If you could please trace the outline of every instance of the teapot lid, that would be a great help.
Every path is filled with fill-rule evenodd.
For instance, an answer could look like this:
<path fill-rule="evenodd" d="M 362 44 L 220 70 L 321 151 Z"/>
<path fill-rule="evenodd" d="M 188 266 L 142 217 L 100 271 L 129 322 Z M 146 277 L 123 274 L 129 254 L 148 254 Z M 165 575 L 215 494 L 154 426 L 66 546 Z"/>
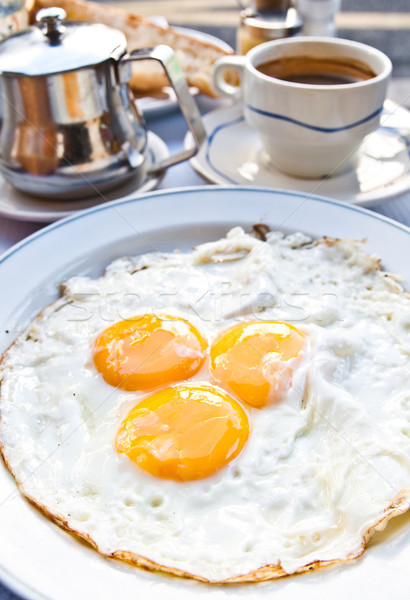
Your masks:
<path fill-rule="evenodd" d="M 37 76 L 53 74 L 75 70 L 84 67 L 96 65 L 111 58 L 118 59 L 126 50 L 126 39 L 123 33 L 113 28 L 100 24 L 69 22 L 65 22 L 66 14 L 64 10 L 56 7 L 41 9 L 36 16 L 37 25 L 17 33 L 0 42 L 0 73 L 12 74 L 24 76 Z"/>

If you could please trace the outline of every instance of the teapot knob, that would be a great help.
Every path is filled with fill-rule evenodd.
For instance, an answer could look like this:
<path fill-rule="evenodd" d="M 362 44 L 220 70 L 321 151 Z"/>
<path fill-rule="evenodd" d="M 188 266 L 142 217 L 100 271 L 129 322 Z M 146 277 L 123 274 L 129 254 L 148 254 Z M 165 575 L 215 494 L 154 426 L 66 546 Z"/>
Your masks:
<path fill-rule="evenodd" d="M 36 20 L 43 34 L 50 39 L 51 44 L 59 44 L 61 36 L 66 29 L 62 23 L 66 18 L 67 15 L 64 9 L 57 7 L 48 7 L 40 10 L 36 16 Z"/>

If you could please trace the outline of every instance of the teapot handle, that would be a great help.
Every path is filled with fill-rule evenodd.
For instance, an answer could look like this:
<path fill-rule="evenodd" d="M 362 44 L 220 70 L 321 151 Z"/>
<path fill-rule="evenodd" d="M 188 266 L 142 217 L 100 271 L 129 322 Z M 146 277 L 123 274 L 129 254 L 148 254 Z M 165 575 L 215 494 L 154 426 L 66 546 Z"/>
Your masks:
<path fill-rule="evenodd" d="M 194 140 L 194 145 L 191 149 L 184 150 L 169 157 L 154 167 L 156 172 L 161 171 L 171 166 L 188 159 L 195 155 L 198 151 L 201 145 L 206 139 L 206 133 L 199 110 L 190 92 L 184 76 L 178 63 L 173 49 L 165 45 L 159 45 L 152 48 L 135 50 L 121 57 L 119 61 L 120 65 L 135 61 L 150 59 L 160 62 L 173 88 L 181 111 Z"/>

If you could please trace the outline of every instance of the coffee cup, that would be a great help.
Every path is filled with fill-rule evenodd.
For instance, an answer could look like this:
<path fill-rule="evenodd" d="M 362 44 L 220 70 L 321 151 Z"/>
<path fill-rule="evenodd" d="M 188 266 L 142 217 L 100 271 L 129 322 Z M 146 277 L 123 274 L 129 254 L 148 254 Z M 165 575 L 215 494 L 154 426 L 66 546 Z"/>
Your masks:
<path fill-rule="evenodd" d="M 319 37 L 300 37 L 280 39 L 262 44 L 249 51 L 246 56 L 228 56 L 221 59 L 215 64 L 212 75 L 212 81 L 215 92 L 242 102 L 245 120 L 250 127 L 258 131 L 268 160 L 274 167 L 291 175 L 306 178 L 318 178 L 336 174 L 350 167 L 362 140 L 379 126 L 388 83 L 392 68 L 391 60 L 382 52 L 368 45 L 343 39 Z M 227 68 L 239 72 L 240 86 L 231 85 L 225 77 Z"/>

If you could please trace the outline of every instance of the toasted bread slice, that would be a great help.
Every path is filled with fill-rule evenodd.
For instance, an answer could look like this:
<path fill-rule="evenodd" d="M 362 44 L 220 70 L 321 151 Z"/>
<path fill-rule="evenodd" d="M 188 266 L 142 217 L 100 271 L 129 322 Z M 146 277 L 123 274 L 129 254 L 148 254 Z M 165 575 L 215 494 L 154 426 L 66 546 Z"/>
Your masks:
<path fill-rule="evenodd" d="M 229 53 L 216 46 L 178 32 L 169 27 L 162 27 L 145 18 L 114 7 L 84 0 L 35 0 L 30 12 L 30 21 L 34 22 L 37 11 L 46 7 L 57 6 L 62 8 L 66 11 L 68 20 L 95 22 L 102 23 L 120 30 L 125 34 L 128 44 L 128 51 L 163 44 L 169 45 L 176 53 L 178 61 L 187 81 L 190 86 L 195 86 L 203 93 L 211 96 L 215 96 L 210 80 L 212 68 L 217 59 Z M 139 92 L 161 88 L 168 85 L 168 80 L 160 65 L 153 61 L 136 63 L 130 87 Z"/>

